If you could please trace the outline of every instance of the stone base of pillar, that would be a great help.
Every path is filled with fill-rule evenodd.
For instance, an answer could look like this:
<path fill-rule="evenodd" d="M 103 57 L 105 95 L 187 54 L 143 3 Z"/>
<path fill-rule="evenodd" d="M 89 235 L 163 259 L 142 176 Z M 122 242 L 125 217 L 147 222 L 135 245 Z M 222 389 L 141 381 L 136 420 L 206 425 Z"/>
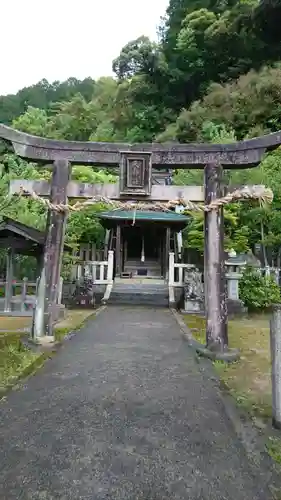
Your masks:
<path fill-rule="evenodd" d="M 64 319 L 66 314 L 66 310 L 64 305 L 62 304 L 56 304 L 53 309 L 53 324 L 57 323 L 59 321 Z M 46 313 L 45 316 L 46 319 L 45 324 L 47 324 L 47 321 L 48 313 Z"/>
<path fill-rule="evenodd" d="M 208 347 L 202 346 L 196 348 L 197 353 L 203 357 L 205 357 L 214 361 L 216 360 L 221 361 L 225 361 L 223 362 L 229 363 L 237 361 L 240 359 L 240 352 L 238 349 L 234 349 L 226 347 L 226 348 L 223 352 L 221 351 L 210 350 Z"/>
<path fill-rule="evenodd" d="M 54 336 L 45 336 L 41 337 L 37 337 L 34 339 L 31 340 L 37 345 L 40 345 L 44 347 L 47 346 L 45 347 L 55 344 L 56 341 Z"/>
<path fill-rule="evenodd" d="M 247 306 L 246 308 L 241 300 L 239 300 L 227 299 L 227 305 L 228 317 L 231 316 L 238 315 L 242 315 L 247 313 Z"/>
<path fill-rule="evenodd" d="M 184 300 L 184 308 L 182 311 L 183 313 L 190 314 L 197 314 L 202 312 L 203 310 L 203 302 L 198 299 L 192 299 L 188 298 Z"/>
<path fill-rule="evenodd" d="M 66 315 L 66 311 L 65 306 L 66 305 L 60 304 L 56 306 L 55 311 L 55 321 L 58 321 L 64 319 Z"/>

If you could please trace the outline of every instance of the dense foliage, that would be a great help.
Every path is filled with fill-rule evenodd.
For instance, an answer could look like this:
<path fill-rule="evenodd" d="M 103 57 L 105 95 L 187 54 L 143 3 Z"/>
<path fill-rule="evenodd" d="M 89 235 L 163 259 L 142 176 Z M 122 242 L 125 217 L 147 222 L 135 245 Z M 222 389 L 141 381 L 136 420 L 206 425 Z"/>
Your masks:
<path fill-rule="evenodd" d="M 58 102 L 67 101 L 73 98 L 79 92 L 86 100 L 90 100 L 96 83 L 90 78 L 80 81 L 75 78 L 69 78 L 67 81 L 63 82 L 56 81 L 51 84 L 45 79 L 30 87 L 22 89 L 15 95 L 0 96 L 0 122 L 3 123 L 10 124 L 13 120 L 15 118 L 25 112 L 29 106 L 46 110 L 51 112 L 51 106 L 53 102 Z"/>
<path fill-rule="evenodd" d="M 239 284 L 239 296 L 249 311 L 262 310 L 268 309 L 274 304 L 280 303 L 281 299 L 280 294 L 280 289 L 272 277 L 263 276 L 256 270 L 249 268 L 244 272 Z"/>
<path fill-rule="evenodd" d="M 44 80 L 13 95 L 0 97 L 0 121 L 32 134 L 58 139 L 79 140 L 142 142 L 149 141 L 191 141 L 225 143 L 252 137 L 281 129 L 281 53 L 280 36 L 274 15 L 280 6 L 265 1 L 259 4 L 256 0 L 171 0 L 159 27 L 159 39 L 156 43 L 143 36 L 128 43 L 112 63 L 116 78 L 104 77 L 95 82 L 90 78 L 80 81 L 71 77 L 65 82 L 50 83 Z M 239 252 L 259 249 L 264 264 L 281 266 L 281 152 L 277 150 L 266 157 L 259 168 L 225 173 L 225 185 L 258 184 L 263 183 L 273 189 L 275 198 L 272 207 L 263 207 L 252 203 L 230 205 L 225 211 L 226 249 L 233 248 Z M 42 206 L 28 199 L 7 198 L 9 180 L 14 177 L 30 179 L 49 178 L 51 172 L 15 157 L 4 145 L 0 148 L 0 212 L 43 229 L 47 216 Z M 71 215 L 68 222 L 67 241 L 75 246 L 79 240 L 96 242 L 99 247 L 103 242 L 104 234 L 95 213 L 104 207 L 96 206 L 82 213 Z M 194 213 L 184 235 L 184 246 L 201 254 L 203 250 L 203 216 Z M 111 169 L 100 170 L 77 165 L 73 169 L 73 179 L 85 182 L 113 182 L 116 178 Z M 186 185 L 202 183 L 202 172 L 195 170 L 178 170 L 172 182 Z M 268 23 L 262 22 L 266 13 Z"/>

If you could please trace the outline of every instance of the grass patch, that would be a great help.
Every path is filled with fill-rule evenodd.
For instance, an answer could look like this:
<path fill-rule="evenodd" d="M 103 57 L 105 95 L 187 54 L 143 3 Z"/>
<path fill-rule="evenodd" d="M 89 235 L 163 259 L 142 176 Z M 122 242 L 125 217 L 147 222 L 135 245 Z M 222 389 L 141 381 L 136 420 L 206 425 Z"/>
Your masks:
<path fill-rule="evenodd" d="M 17 343 L 13 342 L 7 345 L 0 350 L 0 393 L 8 386 L 13 385 L 23 373 L 27 374 L 27 370 L 29 367 L 34 365 L 34 363 L 42 357 L 41 353 L 35 353 L 24 347 L 20 341 Z"/>
<path fill-rule="evenodd" d="M 9 345 L 14 345 L 18 346 L 19 342 L 20 344 L 21 336 L 23 334 L 15 332 L 6 332 L 8 333 L 4 333 L 0 334 L 0 351 L 5 348 Z"/>
<path fill-rule="evenodd" d="M 270 335 L 269 315 L 256 315 L 230 320 L 228 329 L 229 341 L 230 347 L 239 348 L 241 355 L 240 360 L 231 364 L 220 361 L 213 362 L 214 367 L 221 381 L 222 385 L 234 398 L 238 407 L 248 414 L 259 427 L 267 429 L 266 433 L 264 437 L 271 433 L 271 427 L 267 426 L 272 417 L 271 372 Z M 205 344 L 205 319 L 192 316 L 182 316 L 188 327 L 192 329 L 192 333 L 196 339 Z M 265 450 L 274 461 L 281 465 L 281 438 L 272 437 L 266 438 Z"/>
<path fill-rule="evenodd" d="M 281 439 L 279 438 L 273 437 L 269 437 L 268 441 L 266 445 L 266 449 L 268 453 L 272 458 L 272 459 L 280 465 L 281 465 Z"/>
<path fill-rule="evenodd" d="M 91 309 L 75 309 L 71 310 L 66 310 L 66 315 L 64 319 L 58 322 L 55 326 L 55 332 L 57 332 L 57 335 L 61 337 L 63 332 L 68 333 L 69 331 L 79 327 L 89 316 L 95 314 L 95 310 Z M 11 332 L 13 333 L 22 331 L 23 332 L 30 332 L 31 327 L 32 323 L 32 318 L 30 317 L 10 316 L 12 317 L 0 316 L 0 335 L 1 337 L 1 332 L 7 334 Z"/>
<path fill-rule="evenodd" d="M 0 333 L 0 395 L 6 388 L 11 386 L 21 377 L 27 376 L 30 372 L 34 371 L 37 366 L 41 365 L 46 357 L 42 352 L 34 352 L 25 347 L 21 341 L 21 336 L 24 334 L 17 331 L 23 328 L 23 323 L 27 329 L 31 324 L 31 318 L 9 317 L 0 317 L 2 331 L 4 323 L 7 330 L 5 333 Z M 86 320 L 96 312 L 91 309 L 89 310 L 68 310 L 65 317 L 62 321 L 58 322 L 54 330 L 55 340 L 62 341 L 66 334 L 81 327 Z"/>
<path fill-rule="evenodd" d="M 205 336 L 206 338 L 205 329 L 205 325 L 206 323 L 205 318 L 195 315 L 184 315 L 183 318 L 186 324 L 189 328 L 191 331 L 194 338 L 199 342 L 203 344 L 205 344 Z"/>
<path fill-rule="evenodd" d="M 79 309 L 75 310 L 68 310 L 65 318 L 58 323 L 55 328 L 54 334 L 57 341 L 61 341 L 69 332 L 80 328 L 89 317 L 95 314 L 95 310 L 91 309 Z"/>
<path fill-rule="evenodd" d="M 31 317 L 10 316 L 1 316 L 0 319 L 0 329 L 1 331 L 6 332 L 13 331 L 13 332 L 21 330 L 30 330 L 32 321 Z"/>
<path fill-rule="evenodd" d="M 230 347 L 237 348 L 241 351 L 241 356 L 240 360 L 232 364 L 228 364 L 221 362 L 214 362 L 214 366 L 221 379 L 224 386 L 226 387 L 236 400 L 237 404 L 253 416 L 265 418 L 271 418 L 271 371 L 270 348 L 269 315 L 254 315 L 246 318 L 237 318 L 229 321 L 229 326 L 228 331 Z M 193 336 L 202 343 L 205 344 L 205 319 L 194 315 L 182 316 L 187 325 L 192 331 Z"/>

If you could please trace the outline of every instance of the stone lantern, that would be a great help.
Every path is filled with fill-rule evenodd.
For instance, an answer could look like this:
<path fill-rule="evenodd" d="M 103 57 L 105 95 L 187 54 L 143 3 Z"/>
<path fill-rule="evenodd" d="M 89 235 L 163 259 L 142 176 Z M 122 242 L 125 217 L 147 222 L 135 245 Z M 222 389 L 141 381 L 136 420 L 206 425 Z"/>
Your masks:
<path fill-rule="evenodd" d="M 239 281 L 242 277 L 242 272 L 247 263 L 243 255 L 237 255 L 235 251 L 231 250 L 228 254 L 228 259 L 225 261 L 226 273 L 225 275 L 227 283 L 228 314 L 241 313 L 246 312 L 246 309 L 239 297 Z"/>

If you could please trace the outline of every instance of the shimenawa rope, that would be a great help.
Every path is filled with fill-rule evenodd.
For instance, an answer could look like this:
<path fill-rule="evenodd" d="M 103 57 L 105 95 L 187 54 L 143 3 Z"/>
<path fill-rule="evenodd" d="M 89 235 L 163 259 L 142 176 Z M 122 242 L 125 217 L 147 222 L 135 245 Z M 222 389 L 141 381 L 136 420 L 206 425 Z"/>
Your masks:
<path fill-rule="evenodd" d="M 210 204 L 206 205 L 192 202 L 188 200 L 179 199 L 170 201 L 166 203 L 159 202 L 119 201 L 110 199 L 100 195 L 95 196 L 88 200 L 76 202 L 72 205 L 68 203 L 53 204 L 49 199 L 41 197 L 32 190 L 28 190 L 20 186 L 19 196 L 29 196 L 34 200 L 39 202 L 44 205 L 47 209 L 61 213 L 70 212 L 77 212 L 97 203 L 103 203 L 111 206 L 113 210 L 134 210 L 134 214 L 138 210 L 148 210 L 169 212 L 179 205 L 184 207 L 186 211 L 208 212 L 219 208 L 232 202 L 246 200 L 250 199 L 257 200 L 262 204 L 271 203 L 273 199 L 273 195 L 272 190 L 263 186 L 245 186 L 227 194 L 226 196 L 213 200 Z"/>

